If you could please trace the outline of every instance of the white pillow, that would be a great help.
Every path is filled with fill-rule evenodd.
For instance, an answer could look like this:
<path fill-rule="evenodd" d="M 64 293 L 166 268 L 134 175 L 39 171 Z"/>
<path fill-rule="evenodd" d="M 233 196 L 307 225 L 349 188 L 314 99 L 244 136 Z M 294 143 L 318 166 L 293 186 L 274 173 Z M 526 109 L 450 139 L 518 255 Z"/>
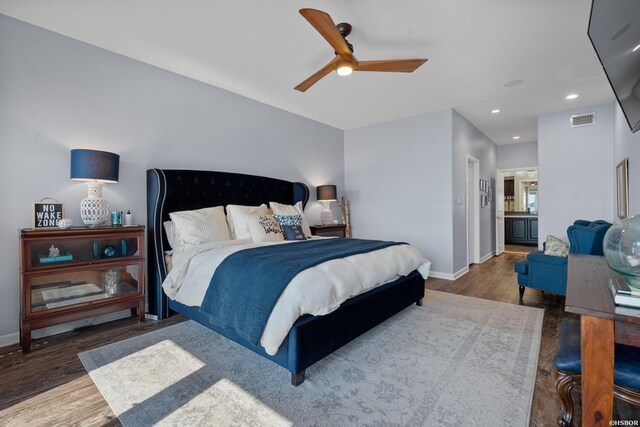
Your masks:
<path fill-rule="evenodd" d="M 163 222 L 164 229 L 171 249 L 176 250 L 183 249 L 179 242 L 179 238 L 176 232 L 175 227 L 172 221 L 168 220 Z"/>
<path fill-rule="evenodd" d="M 307 220 L 304 214 L 303 210 L 302 201 L 298 201 L 295 205 L 290 205 L 282 204 L 275 202 L 269 202 L 273 215 L 300 215 L 302 218 L 302 229 L 306 237 L 307 236 L 312 236 L 311 231 Z"/>
<path fill-rule="evenodd" d="M 247 214 L 246 217 L 249 231 L 250 231 L 253 242 L 265 242 L 284 241 L 284 234 L 279 224 L 271 214 L 265 214 L 255 213 L 253 214 Z"/>
<path fill-rule="evenodd" d="M 224 212 L 224 208 L 221 206 L 213 207 L 190 211 L 184 211 L 169 213 L 174 226 L 174 240 L 180 245 L 184 247 L 192 246 L 219 241 L 231 240 Z"/>
<path fill-rule="evenodd" d="M 233 239 L 248 239 L 252 238 L 248 225 L 246 216 L 256 213 L 265 215 L 270 213 L 269 209 L 265 204 L 258 206 L 230 205 L 226 206 L 228 225 L 229 223 L 230 234 Z"/>

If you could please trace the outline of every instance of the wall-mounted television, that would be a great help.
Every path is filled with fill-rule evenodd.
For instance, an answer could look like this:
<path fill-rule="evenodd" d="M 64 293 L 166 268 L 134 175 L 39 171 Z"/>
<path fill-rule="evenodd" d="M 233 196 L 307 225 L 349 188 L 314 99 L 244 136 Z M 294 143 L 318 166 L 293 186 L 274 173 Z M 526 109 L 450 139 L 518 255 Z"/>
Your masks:
<path fill-rule="evenodd" d="M 588 30 L 589 37 L 632 132 L 640 131 L 640 0 L 593 0 Z"/>

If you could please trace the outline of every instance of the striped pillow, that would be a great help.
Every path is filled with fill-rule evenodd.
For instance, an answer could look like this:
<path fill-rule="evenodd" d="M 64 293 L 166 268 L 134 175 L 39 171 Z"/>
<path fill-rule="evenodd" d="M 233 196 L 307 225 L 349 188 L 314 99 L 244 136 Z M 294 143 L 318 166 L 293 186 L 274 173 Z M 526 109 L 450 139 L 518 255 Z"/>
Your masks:
<path fill-rule="evenodd" d="M 220 241 L 231 240 L 231 238 L 225 216 L 224 209 L 222 206 L 213 207 L 190 211 L 183 211 L 170 213 L 170 217 L 173 222 L 175 229 L 174 236 L 180 245 L 186 248 L 202 244 Z"/>

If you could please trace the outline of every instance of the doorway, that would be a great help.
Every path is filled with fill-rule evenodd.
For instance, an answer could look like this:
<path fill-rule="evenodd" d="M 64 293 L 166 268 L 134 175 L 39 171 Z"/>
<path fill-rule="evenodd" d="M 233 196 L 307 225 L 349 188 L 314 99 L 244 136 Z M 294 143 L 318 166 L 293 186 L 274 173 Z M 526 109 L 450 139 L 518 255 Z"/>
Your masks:
<path fill-rule="evenodd" d="M 503 252 L 520 252 L 529 247 L 529 249 L 538 245 L 538 172 L 536 167 L 529 168 L 507 169 L 497 170 L 496 201 L 496 256 Z"/>
<path fill-rule="evenodd" d="M 480 178 L 479 175 L 479 160 L 471 156 L 467 155 L 466 176 L 467 174 L 466 203 L 467 225 L 467 265 L 480 263 L 480 208 L 479 185 Z"/>

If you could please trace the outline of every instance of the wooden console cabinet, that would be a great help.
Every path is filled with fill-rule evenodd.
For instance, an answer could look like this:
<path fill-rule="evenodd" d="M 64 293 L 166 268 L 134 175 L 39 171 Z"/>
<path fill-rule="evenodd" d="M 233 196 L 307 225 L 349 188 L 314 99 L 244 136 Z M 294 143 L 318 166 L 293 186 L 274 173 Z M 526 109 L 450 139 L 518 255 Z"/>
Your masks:
<path fill-rule="evenodd" d="M 23 352 L 30 351 L 32 330 L 130 308 L 131 314 L 144 321 L 145 312 L 144 243 L 144 225 L 119 227 L 76 227 L 68 229 L 24 229 L 20 231 L 20 291 L 21 299 L 20 322 L 20 336 Z"/>

